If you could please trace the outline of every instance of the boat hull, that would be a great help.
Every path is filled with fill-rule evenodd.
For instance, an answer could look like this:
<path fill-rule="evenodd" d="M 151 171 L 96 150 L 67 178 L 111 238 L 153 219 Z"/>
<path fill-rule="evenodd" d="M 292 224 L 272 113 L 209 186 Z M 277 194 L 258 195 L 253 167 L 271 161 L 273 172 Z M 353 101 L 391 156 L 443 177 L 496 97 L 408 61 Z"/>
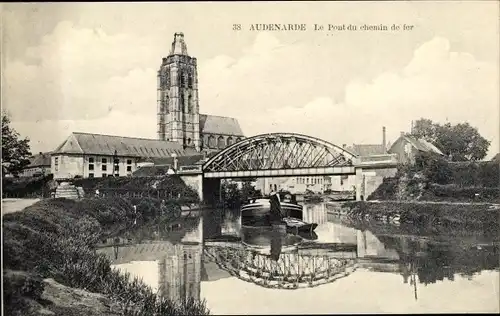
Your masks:
<path fill-rule="evenodd" d="M 270 208 L 270 204 L 269 200 L 265 199 L 257 200 L 253 203 L 242 206 L 241 211 L 242 225 L 250 225 L 254 226 L 258 224 L 267 225 L 269 224 Z M 282 212 L 288 217 L 291 217 L 299 219 L 303 219 L 303 207 L 297 204 L 287 203 L 282 202 L 281 205 Z"/>

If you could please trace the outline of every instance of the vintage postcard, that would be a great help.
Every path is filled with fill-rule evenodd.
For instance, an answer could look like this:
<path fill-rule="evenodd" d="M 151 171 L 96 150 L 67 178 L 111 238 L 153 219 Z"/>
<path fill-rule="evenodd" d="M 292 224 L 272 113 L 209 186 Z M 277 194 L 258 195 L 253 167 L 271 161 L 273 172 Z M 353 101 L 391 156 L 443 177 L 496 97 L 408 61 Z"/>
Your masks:
<path fill-rule="evenodd" d="M 411 313 L 499 313 L 500 124 L 499 115 L 499 1 L 366 1 L 246 2 L 64 3 L 5 3 L 1 5 L 2 202 L 2 271 L 4 315 L 205 315 Z"/>

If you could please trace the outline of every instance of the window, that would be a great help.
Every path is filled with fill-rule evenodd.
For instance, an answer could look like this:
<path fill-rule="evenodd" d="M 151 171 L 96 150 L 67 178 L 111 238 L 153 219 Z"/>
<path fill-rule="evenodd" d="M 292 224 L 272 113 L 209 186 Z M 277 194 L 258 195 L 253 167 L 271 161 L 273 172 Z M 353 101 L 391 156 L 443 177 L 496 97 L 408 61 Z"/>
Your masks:
<path fill-rule="evenodd" d="M 119 166 L 117 165 L 114 166 L 114 171 L 119 171 Z"/>
<path fill-rule="evenodd" d="M 102 171 L 107 171 L 107 165 L 102 165 Z"/>
<path fill-rule="evenodd" d="M 127 166 L 127 172 L 131 172 L 132 170 L 132 166 Z"/>
<path fill-rule="evenodd" d="M 89 164 L 89 170 L 93 171 L 94 169 L 94 164 Z"/>
<path fill-rule="evenodd" d="M 192 113 L 193 107 L 192 101 L 192 97 L 190 94 L 188 97 L 188 100 L 187 113 Z"/>
<path fill-rule="evenodd" d="M 132 164 L 132 160 L 130 159 L 128 159 L 127 162 L 128 165 L 131 165 Z"/>
<path fill-rule="evenodd" d="M 94 178 L 94 173 L 89 173 L 89 178 Z"/>
<path fill-rule="evenodd" d="M 107 175 L 108 174 L 104 173 L 102 175 L 103 178 L 107 177 Z"/>
<path fill-rule="evenodd" d="M 94 158 L 93 157 L 89 157 L 89 164 L 93 164 L 94 162 Z"/>
<path fill-rule="evenodd" d="M 181 91 L 180 96 L 180 102 L 181 110 L 184 114 L 186 111 L 185 103 L 184 96 L 184 95 Z"/>
<path fill-rule="evenodd" d="M 218 138 L 217 147 L 220 149 L 224 148 L 225 146 L 224 138 L 221 136 Z"/>
<path fill-rule="evenodd" d="M 114 159 L 114 164 L 118 164 L 119 163 L 119 159 Z"/>
<path fill-rule="evenodd" d="M 102 158 L 101 163 L 103 164 L 107 164 L 107 159 L 106 158 Z"/>
<path fill-rule="evenodd" d="M 54 161 L 55 169 L 56 173 L 58 171 L 59 163 L 59 158 L 57 157 L 55 157 Z"/>
<path fill-rule="evenodd" d="M 215 148 L 216 146 L 216 140 L 214 136 L 210 135 L 208 141 L 209 139 L 208 144 L 209 142 L 209 148 Z"/>

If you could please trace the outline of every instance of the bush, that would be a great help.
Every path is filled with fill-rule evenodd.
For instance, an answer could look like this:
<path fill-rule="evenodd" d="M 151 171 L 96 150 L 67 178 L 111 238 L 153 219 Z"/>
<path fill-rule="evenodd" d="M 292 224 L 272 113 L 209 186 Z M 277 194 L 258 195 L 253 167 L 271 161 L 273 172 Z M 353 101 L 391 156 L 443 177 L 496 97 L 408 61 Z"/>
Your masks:
<path fill-rule="evenodd" d="M 450 163 L 453 175 L 453 183 L 459 186 L 466 187 L 477 187 L 481 186 L 486 187 L 496 187 L 500 186 L 500 164 L 497 162 L 488 161 L 486 162 L 472 162 Z"/>
<path fill-rule="evenodd" d="M 51 184 L 54 175 L 50 174 L 45 176 L 28 177 L 14 178 L 2 178 L 2 195 L 4 198 L 9 197 L 21 198 L 26 197 L 40 196 L 48 197 L 50 196 L 50 192 L 53 188 Z"/>

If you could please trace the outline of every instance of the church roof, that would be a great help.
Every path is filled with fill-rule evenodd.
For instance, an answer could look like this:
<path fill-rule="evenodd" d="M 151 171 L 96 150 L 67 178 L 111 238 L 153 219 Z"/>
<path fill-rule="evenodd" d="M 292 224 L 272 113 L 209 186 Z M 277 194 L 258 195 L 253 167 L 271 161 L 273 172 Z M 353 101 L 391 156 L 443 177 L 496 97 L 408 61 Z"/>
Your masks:
<path fill-rule="evenodd" d="M 238 120 L 234 118 L 221 116 L 209 115 L 200 114 L 200 129 L 201 133 L 206 133 L 227 135 L 236 136 L 244 136 L 240 126 Z"/>
<path fill-rule="evenodd" d="M 53 154 L 67 153 L 80 154 L 107 155 L 114 155 L 115 151 L 118 156 L 159 158 L 160 157 L 169 157 L 174 153 L 180 156 L 184 156 L 196 154 L 195 149 L 188 148 L 184 150 L 182 145 L 176 142 L 172 142 L 153 139 L 125 137 L 119 136 L 97 134 L 73 132 L 65 141 L 54 150 Z"/>

